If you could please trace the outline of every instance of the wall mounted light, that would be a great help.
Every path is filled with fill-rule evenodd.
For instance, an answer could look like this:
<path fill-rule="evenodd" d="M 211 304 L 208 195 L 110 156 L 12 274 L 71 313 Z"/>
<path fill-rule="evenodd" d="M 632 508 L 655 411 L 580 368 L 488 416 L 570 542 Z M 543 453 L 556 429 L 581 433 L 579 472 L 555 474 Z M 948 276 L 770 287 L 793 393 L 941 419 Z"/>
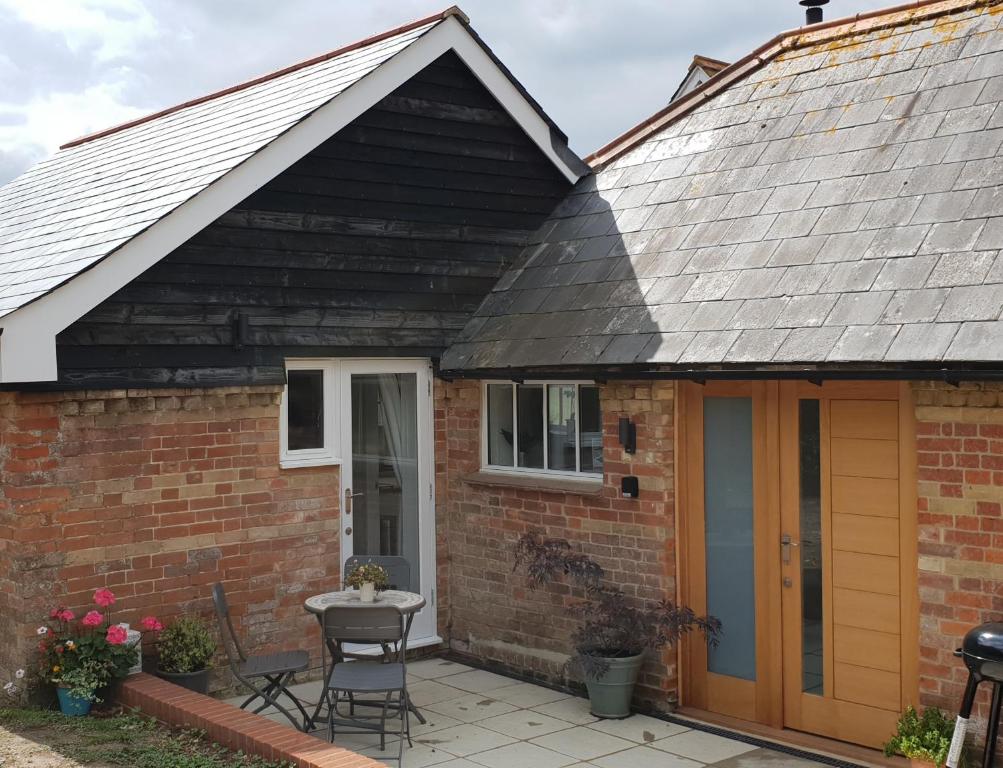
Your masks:
<path fill-rule="evenodd" d="M 621 481 L 621 487 L 622 495 L 627 498 L 637 498 L 639 494 L 639 481 L 637 476 L 624 476 Z"/>
<path fill-rule="evenodd" d="M 629 417 L 620 417 L 619 422 L 619 441 L 626 453 L 633 454 L 636 452 L 636 425 L 630 421 Z"/>

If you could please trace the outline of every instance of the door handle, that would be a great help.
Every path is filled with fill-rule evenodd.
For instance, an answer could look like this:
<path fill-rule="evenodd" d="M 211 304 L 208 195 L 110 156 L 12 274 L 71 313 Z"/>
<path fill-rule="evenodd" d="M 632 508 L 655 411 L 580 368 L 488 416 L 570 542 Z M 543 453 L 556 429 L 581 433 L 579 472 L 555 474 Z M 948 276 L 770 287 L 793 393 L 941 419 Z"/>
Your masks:
<path fill-rule="evenodd" d="M 798 546 L 798 542 L 792 540 L 792 537 L 788 534 L 783 534 L 781 538 L 781 549 L 782 563 L 785 565 L 791 565 L 791 549 Z"/>
<path fill-rule="evenodd" d="M 346 488 L 344 492 L 344 511 L 346 515 L 351 515 L 353 510 L 353 498 L 355 497 L 365 495 L 361 492 L 353 493 L 350 488 Z"/>

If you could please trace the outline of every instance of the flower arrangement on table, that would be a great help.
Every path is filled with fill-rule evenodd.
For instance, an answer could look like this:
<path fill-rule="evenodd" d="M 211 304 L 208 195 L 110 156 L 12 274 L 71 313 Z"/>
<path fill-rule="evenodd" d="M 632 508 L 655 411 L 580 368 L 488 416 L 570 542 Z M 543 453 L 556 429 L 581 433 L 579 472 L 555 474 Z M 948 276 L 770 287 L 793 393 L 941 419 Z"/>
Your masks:
<path fill-rule="evenodd" d="M 43 680 L 58 686 L 62 705 L 66 698 L 77 702 L 76 709 L 83 709 L 81 702 L 99 702 L 98 691 L 128 674 L 139 658 L 141 640 L 129 643 L 129 633 L 126 626 L 111 623 L 111 608 L 117 599 L 109 589 L 101 588 L 94 593 L 93 600 L 98 609 L 92 609 L 78 619 L 72 610 L 61 606 L 51 610 L 48 622 L 37 629 L 40 673 Z M 159 632 L 164 626 L 154 616 L 148 616 L 140 622 L 140 632 Z"/>
<path fill-rule="evenodd" d="M 355 566 L 345 579 L 346 586 L 357 588 L 360 592 L 360 601 L 365 602 L 372 602 L 375 596 L 375 592 L 385 590 L 389 584 L 389 574 L 385 568 L 376 563 L 369 562 Z"/>

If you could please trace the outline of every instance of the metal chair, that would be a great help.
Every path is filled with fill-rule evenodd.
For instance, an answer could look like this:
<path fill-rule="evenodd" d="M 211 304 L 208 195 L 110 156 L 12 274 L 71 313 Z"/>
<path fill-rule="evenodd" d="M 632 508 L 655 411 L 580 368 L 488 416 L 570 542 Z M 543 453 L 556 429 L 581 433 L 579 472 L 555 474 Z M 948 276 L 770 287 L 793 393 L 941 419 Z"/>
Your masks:
<path fill-rule="evenodd" d="M 411 591 L 411 566 L 404 557 L 396 556 L 372 556 L 358 555 L 346 558 L 344 570 L 344 579 L 358 566 L 370 563 L 382 566 L 387 571 L 389 578 L 388 589 Z"/>
<path fill-rule="evenodd" d="M 392 645 L 397 649 L 393 657 L 381 662 L 332 659 L 332 668 L 326 678 L 325 695 L 329 700 L 328 717 L 329 738 L 333 742 L 336 734 L 335 725 L 360 729 L 342 733 L 380 733 L 380 751 L 385 750 L 388 712 L 393 711 L 400 720 L 399 737 L 398 764 L 402 764 L 404 738 L 411 747 L 408 698 L 406 683 L 406 642 L 405 619 L 394 606 L 377 606 L 364 609 L 331 606 L 323 614 L 323 631 L 325 643 L 331 647 L 339 647 L 343 642 L 378 643 L 385 647 Z M 355 706 L 381 706 L 381 714 L 377 716 L 355 715 Z M 357 694 L 383 694 L 382 703 L 375 701 L 358 701 L 353 697 Z M 345 717 L 337 710 L 343 693 L 350 704 L 350 717 Z M 397 694 L 397 702 L 392 701 L 393 694 Z"/>
<path fill-rule="evenodd" d="M 263 703 L 254 710 L 255 715 L 272 705 L 280 712 L 299 730 L 304 731 L 308 729 L 311 721 L 301 702 L 287 689 L 296 672 L 305 671 L 309 666 L 309 654 L 305 651 L 293 651 L 251 656 L 245 654 L 234 629 L 223 584 L 216 583 L 212 589 L 213 601 L 229 666 L 235 678 L 253 691 L 252 695 L 239 706 L 242 710 L 261 697 Z M 302 715 L 302 722 L 298 723 L 296 719 L 277 699 L 284 694 L 296 707 Z M 263 687 L 259 681 L 263 681 L 267 682 Z"/>

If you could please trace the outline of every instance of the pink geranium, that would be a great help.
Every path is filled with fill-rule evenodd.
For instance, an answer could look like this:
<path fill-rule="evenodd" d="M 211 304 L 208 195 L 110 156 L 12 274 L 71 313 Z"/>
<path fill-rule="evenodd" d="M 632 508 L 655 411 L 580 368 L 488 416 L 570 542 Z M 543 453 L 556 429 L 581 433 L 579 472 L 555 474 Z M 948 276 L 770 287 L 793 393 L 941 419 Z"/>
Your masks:
<path fill-rule="evenodd" d="M 98 627 L 104 620 L 103 616 L 99 611 L 92 610 L 85 615 L 81 621 L 84 626 L 91 627 Z"/>
<path fill-rule="evenodd" d="M 114 645 L 120 645 L 126 642 L 128 635 L 127 630 L 118 625 L 112 625 L 107 629 L 106 639 L 109 644 Z"/>
<path fill-rule="evenodd" d="M 94 601 L 99 607 L 107 608 L 113 605 L 116 601 L 115 595 L 108 588 L 100 588 L 94 592 Z"/>
<path fill-rule="evenodd" d="M 74 613 L 70 610 L 65 608 L 60 608 L 56 613 L 55 618 L 63 622 L 68 622 L 72 621 L 75 617 Z"/>
<path fill-rule="evenodd" d="M 150 631 L 159 632 L 163 630 L 163 624 L 155 617 L 149 616 L 142 619 L 140 623 L 140 626 L 143 631 Z"/>

